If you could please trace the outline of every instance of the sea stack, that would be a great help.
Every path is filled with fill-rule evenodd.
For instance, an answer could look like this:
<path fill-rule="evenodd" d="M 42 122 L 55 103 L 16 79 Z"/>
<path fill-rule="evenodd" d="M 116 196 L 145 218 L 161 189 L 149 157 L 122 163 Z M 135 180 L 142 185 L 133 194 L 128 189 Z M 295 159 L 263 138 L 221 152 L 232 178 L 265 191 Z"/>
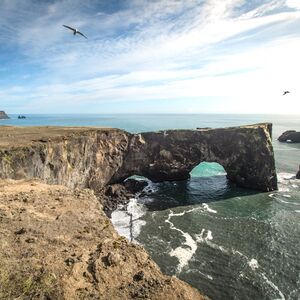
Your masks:
<path fill-rule="evenodd" d="M 295 130 L 289 130 L 282 133 L 282 135 L 277 139 L 281 142 L 294 143 L 300 143 L 300 132 L 298 132 Z"/>
<path fill-rule="evenodd" d="M 0 119 L 9 119 L 8 115 L 4 112 L 6 111 L 0 111 Z"/>

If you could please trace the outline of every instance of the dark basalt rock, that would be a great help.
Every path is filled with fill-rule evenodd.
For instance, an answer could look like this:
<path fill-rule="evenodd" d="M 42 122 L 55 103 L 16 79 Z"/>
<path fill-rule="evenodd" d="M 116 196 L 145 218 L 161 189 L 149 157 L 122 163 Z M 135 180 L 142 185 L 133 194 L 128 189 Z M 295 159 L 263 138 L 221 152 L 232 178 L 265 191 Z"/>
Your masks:
<path fill-rule="evenodd" d="M 0 111 L 0 119 L 9 119 L 8 115 L 3 111 Z"/>
<path fill-rule="evenodd" d="M 107 216 L 111 218 L 111 213 L 119 206 L 126 206 L 131 198 L 134 198 L 136 193 L 142 192 L 142 191 L 148 184 L 146 180 L 142 180 L 129 179 L 120 184 L 114 184 L 108 185 L 101 191 L 97 193 L 97 195 L 101 202 L 104 210 Z"/>
<path fill-rule="evenodd" d="M 101 191 L 97 192 L 97 196 L 103 206 L 103 209 L 107 216 L 110 218 L 113 211 L 117 209 L 118 206 L 123 206 L 125 207 L 128 203 L 130 199 L 134 197 L 134 194 L 127 190 L 123 184 L 113 184 L 107 186 Z"/>
<path fill-rule="evenodd" d="M 108 184 L 119 184 L 133 175 L 143 176 L 155 182 L 188 179 L 193 168 L 202 162 L 216 162 L 222 165 L 227 173 L 228 179 L 239 186 L 264 191 L 269 191 L 277 189 L 277 180 L 273 150 L 271 138 L 272 124 L 265 123 L 253 125 L 227 128 L 187 130 L 172 130 L 132 134 L 117 129 L 101 128 L 36 127 L 0 127 L 0 178 L 39 178 L 48 184 L 61 184 L 73 188 L 87 187 L 97 192 L 103 190 Z M 106 197 L 128 198 L 128 191 L 120 191 L 121 187 L 109 189 L 106 193 Z"/>
<path fill-rule="evenodd" d="M 271 137 L 272 124 L 258 124 L 256 125 L 216 129 L 178 130 L 171 130 L 156 132 L 149 132 L 134 135 L 131 139 L 129 149 L 122 165 L 113 176 L 110 182 L 120 182 L 132 175 L 140 175 L 148 178 L 154 182 L 178 180 L 183 180 L 188 179 L 193 168 L 202 162 L 216 162 L 222 165 L 227 173 L 227 177 L 233 182 L 240 186 L 253 189 L 265 191 L 269 191 L 277 189 L 277 179 Z"/>
<path fill-rule="evenodd" d="M 281 142 L 296 143 L 300 143 L 300 132 L 296 132 L 295 130 L 289 130 L 287 131 L 286 131 L 277 139 Z"/>
<path fill-rule="evenodd" d="M 123 184 L 128 191 L 134 194 L 142 191 L 148 184 L 148 182 L 144 180 L 127 179 L 127 180 L 123 182 Z"/>

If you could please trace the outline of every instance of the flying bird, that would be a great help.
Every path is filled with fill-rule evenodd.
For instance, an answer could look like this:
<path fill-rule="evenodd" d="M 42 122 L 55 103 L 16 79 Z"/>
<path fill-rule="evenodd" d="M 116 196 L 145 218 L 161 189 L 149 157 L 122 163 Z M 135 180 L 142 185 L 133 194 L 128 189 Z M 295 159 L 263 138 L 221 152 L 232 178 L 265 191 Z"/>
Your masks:
<path fill-rule="evenodd" d="M 76 29 L 66 25 L 63 25 L 64 27 L 69 29 L 72 30 L 74 35 L 78 34 L 82 36 L 87 39 L 87 37 L 82 33 Z"/>
<path fill-rule="evenodd" d="M 283 96 L 291 92 L 288 91 L 284 91 L 283 94 Z"/>

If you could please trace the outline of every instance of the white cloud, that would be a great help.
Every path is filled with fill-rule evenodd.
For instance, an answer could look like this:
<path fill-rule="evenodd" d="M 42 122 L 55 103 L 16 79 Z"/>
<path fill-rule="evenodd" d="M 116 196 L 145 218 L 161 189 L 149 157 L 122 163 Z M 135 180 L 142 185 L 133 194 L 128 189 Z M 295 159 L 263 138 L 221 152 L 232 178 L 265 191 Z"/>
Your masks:
<path fill-rule="evenodd" d="M 286 0 L 286 5 L 292 8 L 300 9 L 300 1 L 298 0 Z"/>
<path fill-rule="evenodd" d="M 296 94 L 300 68 L 298 56 L 300 49 L 300 34 L 292 28 L 300 24 L 300 11 L 279 11 L 287 5 L 296 8 L 295 1 L 269 1 L 253 7 L 244 14 L 241 9 L 246 1 L 237 0 L 183 1 L 129 1 L 127 8 L 111 13 L 98 10 L 89 11 L 95 1 L 75 1 L 70 8 L 70 1 L 64 0 L 45 6 L 28 1 L 26 6 L 22 3 L 22 13 L 18 7 L 20 1 L 12 0 L 0 5 L 0 23 L 5 29 L 0 36 L 0 40 L 15 45 L 25 58 L 24 64 L 28 63 L 38 65 L 42 72 L 37 75 L 31 74 L 29 85 L 16 84 L 16 88 L 2 87 L 0 98 L 6 103 L 23 103 L 23 108 L 28 111 L 47 112 L 71 105 L 73 107 L 87 103 L 94 105 L 92 111 L 101 110 L 101 103 L 135 101 L 153 101 L 159 104 L 159 100 L 190 99 L 199 100 L 199 110 L 205 98 L 216 97 L 224 100 L 227 104 L 223 106 L 211 105 L 210 109 L 236 112 L 249 111 L 240 101 L 251 101 L 251 108 L 266 112 L 272 110 L 282 112 L 282 106 L 279 96 L 284 88 L 294 90 L 289 98 L 296 107 L 300 108 L 298 103 L 293 100 Z M 88 41 L 74 36 L 63 28 L 62 24 L 74 24 L 85 32 L 89 37 Z M 16 24 L 11 21 L 17 19 Z"/>

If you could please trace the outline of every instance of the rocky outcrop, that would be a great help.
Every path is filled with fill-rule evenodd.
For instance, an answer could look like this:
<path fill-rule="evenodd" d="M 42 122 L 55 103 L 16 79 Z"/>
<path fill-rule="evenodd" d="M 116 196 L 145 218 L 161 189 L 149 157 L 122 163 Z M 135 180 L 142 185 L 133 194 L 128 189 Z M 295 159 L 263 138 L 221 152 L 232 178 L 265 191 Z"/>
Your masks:
<path fill-rule="evenodd" d="M 0 119 L 9 119 L 8 115 L 3 111 L 0 111 Z"/>
<path fill-rule="evenodd" d="M 202 162 L 216 162 L 222 165 L 226 171 L 228 179 L 240 186 L 265 191 L 269 191 L 277 189 L 277 179 L 272 145 L 271 140 L 271 124 L 257 124 L 257 125 L 217 129 L 179 130 L 172 130 L 157 132 L 151 132 L 135 135 L 131 138 L 129 148 L 123 163 L 113 176 L 110 182 L 118 182 L 134 174 L 145 176 L 155 182 L 169 180 L 183 180 L 189 178 L 189 175 L 193 168 Z"/>
<path fill-rule="evenodd" d="M 0 128 L 0 178 L 39 178 L 50 184 L 61 184 L 71 187 L 89 187 L 96 191 L 100 190 L 109 183 L 119 183 L 132 175 L 140 175 L 148 178 L 155 182 L 167 180 L 183 180 L 189 178 L 189 174 L 193 168 L 202 162 L 217 162 L 223 166 L 230 180 L 240 186 L 263 191 L 269 191 L 277 189 L 277 179 L 271 137 L 271 124 L 256 124 L 256 125 L 217 129 L 173 130 L 136 134 L 132 134 L 116 129 L 74 128 L 44 127 L 23 128 L 7 127 Z"/>
<path fill-rule="evenodd" d="M 113 184 L 105 186 L 102 191 L 97 191 L 97 195 L 101 202 L 103 206 L 104 211 L 110 218 L 112 212 L 118 208 L 121 204 L 124 208 L 131 198 L 134 198 L 137 194 L 142 192 L 143 190 L 148 184 L 145 180 L 139 180 L 129 179 L 119 184 Z"/>
<path fill-rule="evenodd" d="M 295 130 L 289 130 L 287 131 L 286 131 L 277 139 L 281 142 L 296 143 L 300 143 L 300 132 L 296 132 Z"/>
<path fill-rule="evenodd" d="M 71 190 L 65 187 L 53 185 L 48 185 L 35 181 L 24 181 L 0 180 L 0 299 L 49 299 L 58 300 L 101 299 L 106 300 L 117 299 L 206 299 L 195 289 L 175 277 L 170 277 L 162 274 L 159 269 L 142 247 L 131 243 L 117 234 L 108 218 L 104 214 L 101 206 L 91 190 Z"/>

